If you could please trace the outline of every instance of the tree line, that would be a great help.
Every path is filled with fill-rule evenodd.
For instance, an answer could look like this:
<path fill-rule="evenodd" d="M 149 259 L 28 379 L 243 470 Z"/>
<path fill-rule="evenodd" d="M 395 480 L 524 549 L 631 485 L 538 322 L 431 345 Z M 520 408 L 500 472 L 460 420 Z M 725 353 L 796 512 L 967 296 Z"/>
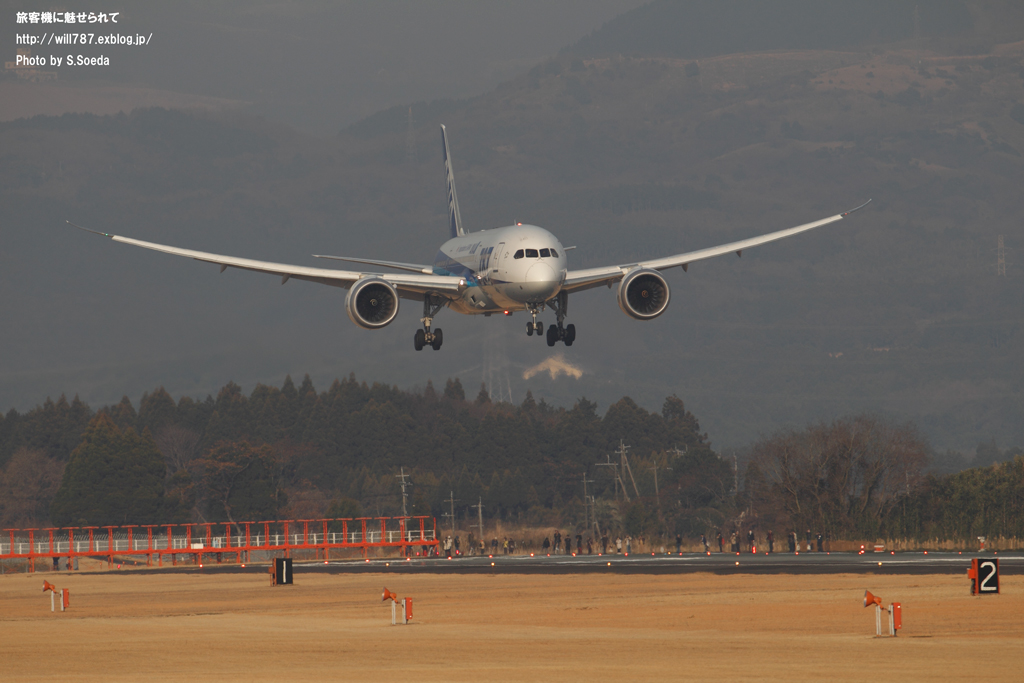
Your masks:
<path fill-rule="evenodd" d="M 977 536 L 1019 536 L 1024 512 L 1024 457 L 983 444 L 986 457 L 1014 460 L 943 476 L 926 474 L 931 448 L 914 426 L 865 415 L 776 432 L 761 439 L 743 453 L 743 467 L 715 452 L 697 419 L 677 396 L 666 397 L 660 412 L 647 411 L 625 396 L 600 415 L 596 404 L 580 397 L 571 408 L 554 407 L 529 395 L 518 405 L 492 401 L 485 386 L 470 400 L 458 378 L 410 392 L 349 376 L 318 392 L 307 375 L 297 387 L 288 377 L 280 388 L 260 384 L 249 395 L 230 382 L 215 397 L 174 399 L 162 388 L 143 395 L 137 409 L 128 398 L 95 411 L 77 398 L 50 400 L 23 415 L 13 410 L 0 417 L 0 518 L 6 526 L 53 524 L 67 526 L 257 520 L 402 514 L 399 470 L 411 474 L 407 513 L 474 521 L 479 503 L 487 519 L 528 526 L 567 526 L 577 531 L 609 529 L 635 535 L 691 537 L 750 528 L 760 531 L 813 528 L 832 538 L 885 537 L 968 539 Z M 621 444 L 629 446 L 625 458 L 616 452 Z"/>

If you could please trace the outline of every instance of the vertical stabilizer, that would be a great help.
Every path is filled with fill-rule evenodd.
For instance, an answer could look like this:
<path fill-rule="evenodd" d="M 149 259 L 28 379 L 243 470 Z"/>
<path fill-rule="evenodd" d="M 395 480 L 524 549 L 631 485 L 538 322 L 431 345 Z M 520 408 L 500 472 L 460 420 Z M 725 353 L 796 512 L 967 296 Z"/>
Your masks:
<path fill-rule="evenodd" d="M 447 182 L 447 187 L 449 211 L 450 237 L 456 237 L 465 235 L 462 225 L 454 180 L 449 147 L 447 139 L 445 126 L 441 125 L 443 152 Z"/>

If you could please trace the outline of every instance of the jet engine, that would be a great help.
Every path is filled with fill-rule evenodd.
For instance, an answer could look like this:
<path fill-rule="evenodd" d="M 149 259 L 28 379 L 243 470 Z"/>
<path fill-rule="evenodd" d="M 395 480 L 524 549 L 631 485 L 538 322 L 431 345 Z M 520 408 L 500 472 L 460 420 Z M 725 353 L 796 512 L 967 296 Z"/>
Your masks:
<path fill-rule="evenodd" d="M 670 297 L 670 289 L 666 280 L 658 271 L 647 269 L 638 268 L 626 274 L 620 282 L 617 297 L 620 308 L 630 317 L 640 320 L 649 320 L 657 317 L 665 311 L 668 305 Z"/>
<path fill-rule="evenodd" d="M 395 287 L 385 280 L 378 277 L 371 277 L 362 279 L 353 284 L 348 293 L 345 304 L 347 314 L 354 324 L 365 329 L 379 329 L 391 323 L 397 315 L 399 308 L 399 296 Z"/>

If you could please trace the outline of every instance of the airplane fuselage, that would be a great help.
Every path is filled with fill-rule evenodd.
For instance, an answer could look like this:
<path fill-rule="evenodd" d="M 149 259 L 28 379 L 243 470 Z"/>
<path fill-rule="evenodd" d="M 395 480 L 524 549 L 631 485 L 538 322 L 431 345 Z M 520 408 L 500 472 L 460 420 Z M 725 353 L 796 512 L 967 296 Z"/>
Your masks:
<path fill-rule="evenodd" d="M 567 262 L 564 249 L 558 239 L 550 232 L 537 226 L 519 224 L 477 232 L 450 239 L 442 245 L 433 264 L 433 274 L 465 278 L 468 285 L 461 297 L 451 301 L 450 308 L 465 314 L 481 314 L 528 309 L 552 300 L 558 293 L 567 274 Z"/>

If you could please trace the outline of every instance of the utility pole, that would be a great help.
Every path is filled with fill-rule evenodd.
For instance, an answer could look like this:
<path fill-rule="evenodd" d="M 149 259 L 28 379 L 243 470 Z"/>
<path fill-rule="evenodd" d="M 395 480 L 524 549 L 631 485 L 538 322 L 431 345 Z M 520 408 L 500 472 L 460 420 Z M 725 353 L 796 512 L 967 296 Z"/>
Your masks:
<path fill-rule="evenodd" d="M 587 491 L 587 483 L 593 483 L 593 480 L 588 480 L 586 476 L 586 472 L 583 472 L 582 480 L 584 491 L 584 502 L 585 522 L 584 527 L 589 529 L 589 523 L 590 517 L 588 513 L 589 504 L 590 500 Z"/>
<path fill-rule="evenodd" d="M 640 494 L 628 462 L 627 451 L 630 447 L 623 444 L 625 443 L 620 438 L 620 446 L 617 452 L 620 456 L 622 472 L 623 489 L 625 493 L 624 475 L 628 472 L 637 498 L 640 498 Z"/>
<path fill-rule="evenodd" d="M 734 487 L 733 491 L 734 495 L 738 495 L 738 457 L 734 452 Z"/>
<path fill-rule="evenodd" d="M 618 465 L 610 461 L 610 455 L 606 454 L 607 462 L 605 463 L 596 463 L 595 466 L 606 466 L 614 468 L 612 471 L 613 473 L 613 478 L 615 489 L 615 499 L 618 500 L 618 485 L 619 481 L 618 470 Z M 623 485 L 623 492 L 627 502 L 629 502 L 628 495 L 625 491 L 625 487 Z"/>
<path fill-rule="evenodd" d="M 655 494 L 657 499 L 660 507 L 659 489 L 658 484 L 657 473 L 660 467 L 655 465 L 649 468 L 654 473 Z"/>
<path fill-rule="evenodd" d="M 458 502 L 458 499 L 454 499 L 453 495 L 453 491 L 450 491 L 450 498 L 444 501 L 450 503 L 450 514 L 447 515 L 450 517 L 451 527 L 451 533 L 453 537 L 455 534 L 455 527 L 454 520 L 455 522 L 454 511 L 454 502 Z"/>
<path fill-rule="evenodd" d="M 475 507 L 478 511 L 478 524 L 477 526 L 480 540 L 484 539 L 483 527 L 482 510 L 482 497 L 478 497 L 478 505 L 470 507 Z"/>
<path fill-rule="evenodd" d="M 407 481 L 408 476 L 404 472 L 404 468 L 402 466 L 400 475 L 394 475 L 398 478 L 400 478 L 400 484 L 402 492 L 403 517 L 407 517 L 407 486 L 411 484 L 411 481 Z"/>

